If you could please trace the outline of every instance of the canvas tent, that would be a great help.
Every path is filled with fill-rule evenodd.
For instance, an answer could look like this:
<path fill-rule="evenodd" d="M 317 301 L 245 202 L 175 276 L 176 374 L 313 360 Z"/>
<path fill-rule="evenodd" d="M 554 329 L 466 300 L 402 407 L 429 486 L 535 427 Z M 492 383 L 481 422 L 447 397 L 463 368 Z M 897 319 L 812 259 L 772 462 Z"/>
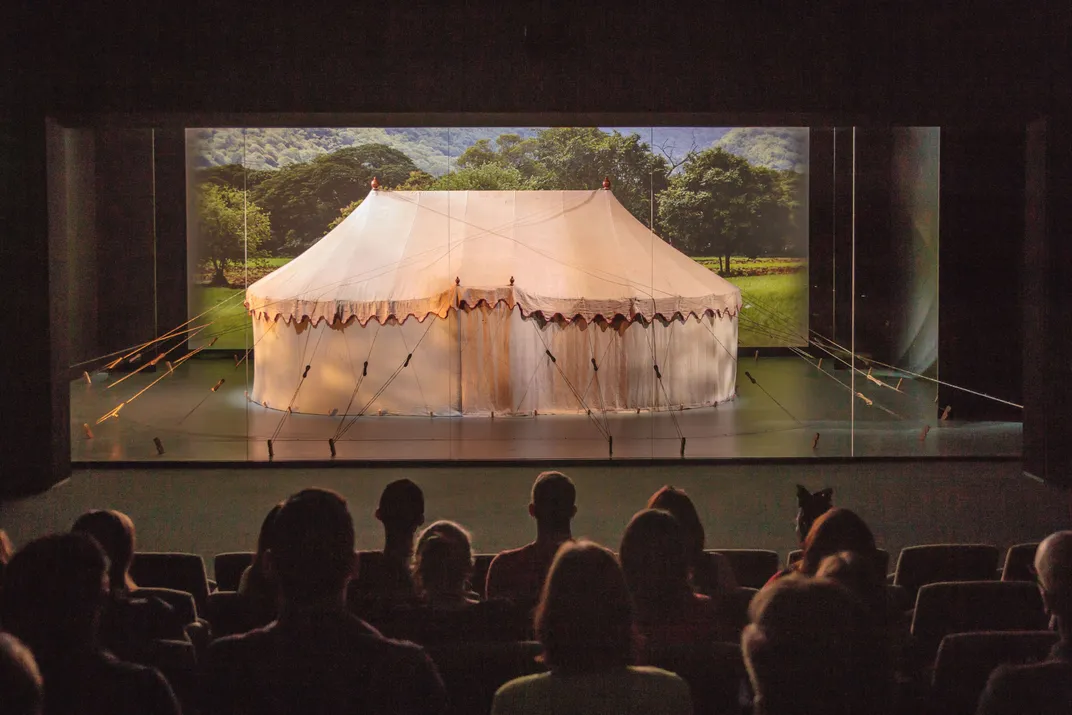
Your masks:
<path fill-rule="evenodd" d="M 676 409 L 712 405 L 734 396 L 740 290 L 661 240 L 605 190 L 586 191 L 409 192 L 373 190 L 358 208 L 305 253 L 247 288 L 246 306 L 252 316 L 255 377 L 251 399 L 272 408 L 319 414 L 507 414 Z"/>

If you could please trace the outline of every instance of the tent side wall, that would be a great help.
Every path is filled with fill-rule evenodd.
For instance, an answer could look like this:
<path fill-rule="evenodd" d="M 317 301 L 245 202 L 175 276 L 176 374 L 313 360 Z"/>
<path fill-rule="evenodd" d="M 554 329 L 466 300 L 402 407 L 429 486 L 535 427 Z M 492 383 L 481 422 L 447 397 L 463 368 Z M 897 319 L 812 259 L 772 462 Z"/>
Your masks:
<path fill-rule="evenodd" d="M 409 415 L 567 413 L 701 407 L 725 401 L 735 395 L 737 318 L 710 316 L 682 321 L 626 324 L 620 329 L 586 323 L 542 324 L 502 305 L 450 313 L 446 319 L 431 317 L 425 322 L 351 324 L 345 328 L 253 320 L 256 369 L 252 400 L 270 407 L 314 414 L 355 413 L 368 406 L 367 412 Z M 301 379 L 306 364 L 311 367 L 305 381 Z M 656 363 L 663 380 L 656 379 Z M 367 376 L 361 377 L 367 359 Z M 412 352 L 409 365 L 401 367 Z"/>

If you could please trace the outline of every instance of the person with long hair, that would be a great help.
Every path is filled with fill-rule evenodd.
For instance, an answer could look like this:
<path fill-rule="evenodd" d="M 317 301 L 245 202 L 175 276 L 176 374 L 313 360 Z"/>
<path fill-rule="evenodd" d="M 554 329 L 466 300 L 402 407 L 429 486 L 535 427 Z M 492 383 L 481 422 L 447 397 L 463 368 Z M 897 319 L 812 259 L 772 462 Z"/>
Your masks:
<path fill-rule="evenodd" d="M 729 561 L 724 555 L 705 551 L 706 539 L 705 531 L 694 503 L 684 490 L 668 485 L 655 492 L 647 503 L 647 508 L 665 510 L 676 518 L 684 531 L 686 539 L 691 582 L 697 591 L 717 599 L 734 591 L 738 585 Z"/>
<path fill-rule="evenodd" d="M 263 625 L 269 623 L 276 617 L 278 610 L 278 586 L 267 564 L 267 552 L 275 546 L 276 535 L 275 520 L 282 506 L 281 502 L 274 505 L 263 519 L 258 536 L 255 556 L 252 564 L 243 571 L 238 586 L 238 593 L 245 598 L 250 619 L 249 625 Z"/>
<path fill-rule="evenodd" d="M 801 559 L 787 568 L 780 571 L 769 580 L 774 581 L 793 573 L 814 576 L 825 558 L 843 552 L 852 552 L 863 558 L 878 561 L 878 552 L 873 534 L 863 519 L 849 509 L 841 508 L 832 508 L 818 517 L 810 529 L 804 542 Z"/>
<path fill-rule="evenodd" d="M 707 643 L 720 640 L 735 640 L 737 634 L 729 622 L 723 622 L 713 600 L 708 596 L 694 592 L 690 581 L 688 549 L 685 531 L 671 513 L 650 508 L 635 515 L 625 530 L 619 551 L 623 571 L 635 605 L 638 628 L 643 636 L 645 647 L 687 643 Z"/>
<path fill-rule="evenodd" d="M 536 634 L 544 649 L 544 660 L 550 672 L 518 678 L 502 686 L 494 697 L 492 715 L 523 715 L 552 712 L 626 715 L 657 712 L 672 715 L 690 714 L 692 709 L 689 687 L 677 675 L 655 668 L 634 665 L 637 645 L 633 605 L 623 572 L 614 554 L 593 542 L 581 541 L 565 543 L 555 556 L 540 596 L 535 617 Z"/>
<path fill-rule="evenodd" d="M 473 571 L 473 557 L 470 533 L 457 523 L 443 520 L 435 522 L 422 531 L 417 540 L 413 561 L 414 583 L 423 602 L 436 608 L 462 608 L 479 602 L 479 596 L 469 588 L 469 581 Z"/>

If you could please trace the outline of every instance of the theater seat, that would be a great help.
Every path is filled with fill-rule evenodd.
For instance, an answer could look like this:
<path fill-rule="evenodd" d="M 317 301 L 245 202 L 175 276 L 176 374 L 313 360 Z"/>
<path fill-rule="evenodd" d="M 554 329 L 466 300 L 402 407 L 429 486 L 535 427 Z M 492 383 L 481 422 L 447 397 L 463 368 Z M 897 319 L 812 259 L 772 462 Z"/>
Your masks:
<path fill-rule="evenodd" d="M 203 608 L 209 592 L 209 585 L 204 563 L 201 556 L 189 553 L 169 552 L 137 552 L 134 557 L 131 567 L 131 575 L 138 586 L 159 587 L 184 591 L 192 595 L 199 608 Z"/>
<path fill-rule="evenodd" d="M 977 631 L 1009 631 L 1042 630 L 1047 626 L 1047 620 L 1038 588 L 1032 583 L 991 581 L 930 583 L 919 588 L 911 627 L 913 650 L 917 656 L 925 661 L 933 658 L 943 638 L 950 634 Z"/>
<path fill-rule="evenodd" d="M 215 579 L 219 591 L 237 591 L 243 573 L 254 561 L 256 553 L 247 551 L 241 552 L 232 552 L 217 554 L 213 560 Z"/>
<path fill-rule="evenodd" d="M 1049 631 L 1021 631 L 1017 632 L 979 632 L 950 634 L 943 639 L 938 650 L 932 681 L 930 712 L 936 715 L 970 715 L 975 712 L 978 700 L 992 671 L 1001 664 L 1025 664 L 1045 660 L 1058 638 L 1056 633 Z"/>
<path fill-rule="evenodd" d="M 1035 542 L 1014 545 L 1009 548 L 1006 554 L 1001 574 L 1001 581 L 1027 581 L 1034 582 L 1033 564 L 1036 551 L 1039 544 Z"/>
<path fill-rule="evenodd" d="M 158 598 L 171 606 L 182 623 L 187 624 L 195 623 L 198 618 L 198 610 L 196 602 L 191 594 L 185 591 L 174 589 L 158 587 L 139 587 L 131 595 L 144 598 L 153 597 Z"/>
<path fill-rule="evenodd" d="M 760 588 L 780 569 L 780 558 L 776 551 L 754 549 L 708 549 L 707 552 L 721 554 L 729 560 L 739 587 Z"/>
<path fill-rule="evenodd" d="M 996 546 L 985 544 L 933 544 L 902 548 L 895 570 L 893 583 L 905 588 L 913 602 L 920 587 L 927 584 L 942 582 L 991 580 L 995 578 L 999 553 Z"/>
<path fill-rule="evenodd" d="M 734 643 L 714 643 L 703 646 L 671 646 L 647 650 L 643 659 L 646 664 L 661 668 L 677 674 L 688 683 L 693 701 L 693 711 L 695 715 L 725 715 L 741 713 L 740 697 L 746 678 L 746 674 L 740 646 Z"/>
<path fill-rule="evenodd" d="M 486 598 L 486 583 L 487 575 L 491 562 L 494 558 L 496 554 L 478 554 L 474 556 L 473 572 L 470 582 L 470 588 L 475 592 L 479 594 L 482 598 Z"/>
<path fill-rule="evenodd" d="M 519 642 L 491 643 L 471 642 L 427 646 L 426 650 L 436 665 L 447 689 L 448 697 L 447 715 L 486 715 L 490 711 L 495 692 L 508 681 L 518 677 L 547 670 L 536 658 L 542 653 L 542 646 L 537 642 L 523 641 Z"/>

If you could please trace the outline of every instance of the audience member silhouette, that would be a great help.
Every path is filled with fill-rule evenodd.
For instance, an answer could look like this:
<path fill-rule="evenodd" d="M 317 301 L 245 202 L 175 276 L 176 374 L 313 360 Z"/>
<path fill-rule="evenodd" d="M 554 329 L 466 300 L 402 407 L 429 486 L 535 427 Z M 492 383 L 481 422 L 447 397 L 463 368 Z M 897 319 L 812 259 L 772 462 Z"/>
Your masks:
<path fill-rule="evenodd" d="M 826 488 L 813 494 L 805 487 L 798 484 L 796 487 L 797 491 L 798 511 L 795 524 L 795 529 L 798 543 L 803 546 L 812 526 L 817 519 L 832 507 L 833 488 Z"/>
<path fill-rule="evenodd" d="M 705 531 L 694 504 L 685 492 L 672 486 L 664 486 L 649 498 L 647 509 L 661 509 L 669 512 L 677 519 L 685 533 L 688 547 L 689 565 L 692 582 L 697 590 L 712 597 L 718 597 L 730 593 L 738 586 L 729 560 L 722 554 L 705 552 Z"/>
<path fill-rule="evenodd" d="M 792 573 L 814 576 L 823 560 L 827 557 L 843 552 L 854 552 L 877 563 L 878 553 L 873 534 L 865 522 L 855 512 L 842 508 L 832 508 L 820 516 L 812 526 L 804 543 L 801 559 L 772 577 L 771 582 Z"/>
<path fill-rule="evenodd" d="M 423 602 L 438 609 L 464 607 L 479 602 L 479 596 L 470 589 L 469 582 L 473 569 L 473 558 L 470 534 L 457 523 L 446 521 L 437 521 L 425 529 L 418 538 L 413 561 L 413 573 L 417 590 Z"/>
<path fill-rule="evenodd" d="M 263 520 L 259 531 L 255 556 L 252 564 L 243 571 L 238 586 L 238 593 L 244 597 L 250 624 L 263 625 L 274 619 L 278 613 L 279 599 L 277 584 L 267 564 L 267 554 L 275 545 L 275 520 L 282 506 L 281 502 L 272 507 Z"/>
<path fill-rule="evenodd" d="M 741 640 L 747 671 L 754 690 L 754 715 L 818 714 L 867 715 L 882 711 L 883 703 L 871 691 L 874 659 L 863 607 L 851 593 L 833 581 L 794 574 L 766 586 L 756 595 L 749 608 L 750 622 L 742 634 Z"/>
<path fill-rule="evenodd" d="M 40 715 L 42 702 L 42 679 L 36 662 L 30 650 L 12 635 L 0 632 L 0 713 L 7 715 Z"/>
<path fill-rule="evenodd" d="M 91 536 L 103 550 L 109 561 L 109 597 L 102 617 L 101 634 L 102 644 L 124 658 L 139 661 L 145 657 L 145 650 L 153 639 L 183 639 L 185 624 L 173 606 L 153 596 L 137 596 L 137 587 L 130 573 L 135 551 L 135 534 L 133 521 L 124 513 L 113 510 L 92 510 L 81 515 L 73 524 L 71 531 Z"/>
<path fill-rule="evenodd" d="M 553 561 L 537 607 L 535 627 L 550 672 L 515 679 L 501 687 L 494 697 L 492 715 L 559 713 L 581 713 L 627 715 L 634 713 L 663 713 L 670 715 L 691 713 L 692 705 L 688 685 L 676 675 L 656 668 L 632 666 L 637 653 L 632 601 L 621 569 L 616 558 L 609 550 L 590 542 L 581 541 L 563 545 Z"/>
<path fill-rule="evenodd" d="M 416 531 L 424 522 L 424 496 L 420 487 L 407 478 L 390 482 L 382 492 L 374 517 L 382 523 L 384 531 L 384 546 L 381 552 L 362 552 L 359 575 L 352 587 L 371 594 L 378 594 L 404 599 L 414 594 L 411 568 L 414 551 L 414 539 Z"/>
<path fill-rule="evenodd" d="M 636 620 L 645 645 L 654 647 L 686 643 L 697 644 L 736 639 L 736 634 L 731 624 L 723 622 L 711 597 L 694 592 L 689 581 L 688 550 L 685 533 L 676 519 L 667 511 L 648 509 L 636 514 L 625 529 L 619 552 L 622 569 L 636 608 Z"/>
<path fill-rule="evenodd" d="M 433 663 L 418 646 L 389 640 L 346 610 L 346 591 L 357 561 L 354 551 L 354 525 L 345 500 L 335 492 L 308 488 L 286 499 L 275 519 L 273 545 L 266 553 L 268 567 L 276 577 L 281 598 L 279 619 L 265 627 L 215 641 L 206 652 L 204 711 L 211 713 L 261 713 L 265 715 L 307 713 L 438 713 L 444 708 L 445 690 Z"/>
<path fill-rule="evenodd" d="M 1046 538 L 1038 547 L 1034 561 L 1034 567 L 1045 610 L 1060 638 L 1051 651 L 1046 662 L 1021 666 L 1002 666 L 992 673 L 979 702 L 977 715 L 999 715 L 1026 713 L 1037 715 L 1072 712 L 1072 531 L 1060 531 Z"/>
<path fill-rule="evenodd" d="M 540 474 L 535 481 L 528 510 L 537 523 L 537 539 L 524 547 L 499 553 L 489 565 L 485 592 L 488 598 L 506 598 L 526 607 L 534 604 L 539 597 L 544 580 L 557 551 L 562 544 L 572 539 L 571 522 L 576 513 L 576 491 L 572 480 L 562 472 L 548 471 Z"/>
<path fill-rule="evenodd" d="M 98 646 L 98 629 L 109 589 L 106 557 L 96 541 L 83 534 L 71 533 L 43 537 L 28 544 L 13 556 L 6 572 L 0 619 L 6 629 L 29 647 L 37 660 L 44 682 L 44 715 L 146 714 L 153 713 L 170 714 L 179 712 L 179 707 L 167 680 L 155 669 L 121 661 Z"/>

